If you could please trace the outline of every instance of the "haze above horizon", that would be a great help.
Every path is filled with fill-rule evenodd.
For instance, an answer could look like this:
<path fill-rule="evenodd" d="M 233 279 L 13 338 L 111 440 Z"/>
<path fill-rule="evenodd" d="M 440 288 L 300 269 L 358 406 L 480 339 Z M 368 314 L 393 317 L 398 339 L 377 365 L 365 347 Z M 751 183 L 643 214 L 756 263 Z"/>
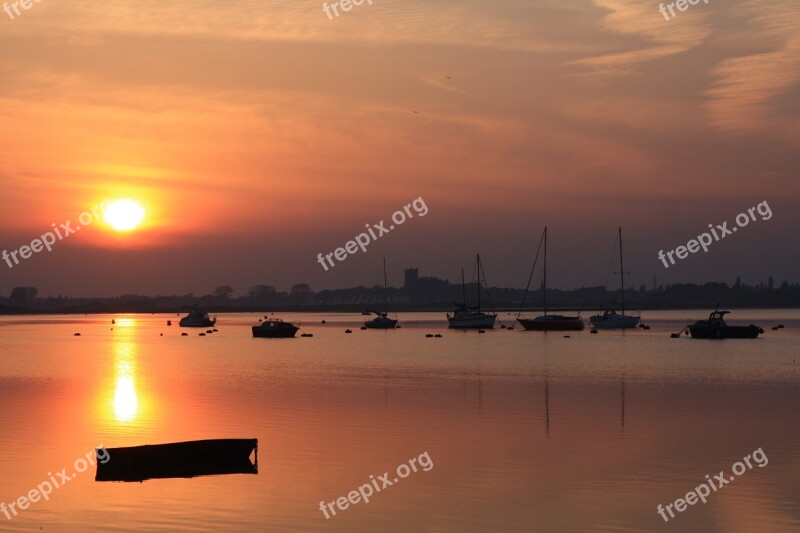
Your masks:
<path fill-rule="evenodd" d="M 798 283 L 800 201 L 800 7 L 795 0 L 737 0 L 699 5 L 667 22 L 654 5 L 631 0 L 576 0 L 568 2 L 376 1 L 330 20 L 315 2 L 174 1 L 169 3 L 43 1 L 12 21 L 0 12 L 0 46 L 4 51 L 0 73 L 0 211 L 0 250 L 15 251 L 62 224 L 106 200 L 120 200 L 112 225 L 101 219 L 12 267 L 0 260 L 0 294 L 8 295 L 14 286 L 36 286 L 42 295 L 203 294 L 227 283 L 240 292 L 262 283 L 285 289 L 302 281 L 317 289 L 383 284 L 382 258 L 386 256 L 390 285 L 400 286 L 403 268 L 419 266 L 421 275 L 460 281 L 460 268 L 470 269 L 480 251 L 490 286 L 525 287 L 543 226 L 550 227 L 548 267 L 552 289 L 604 285 L 612 271 L 618 225 L 623 226 L 627 286 L 715 281 Z M 774 213 L 665 269 L 657 255 L 688 241 L 766 200 Z M 375 225 L 422 196 L 430 213 L 410 219 L 326 271 L 316 261 Z"/>

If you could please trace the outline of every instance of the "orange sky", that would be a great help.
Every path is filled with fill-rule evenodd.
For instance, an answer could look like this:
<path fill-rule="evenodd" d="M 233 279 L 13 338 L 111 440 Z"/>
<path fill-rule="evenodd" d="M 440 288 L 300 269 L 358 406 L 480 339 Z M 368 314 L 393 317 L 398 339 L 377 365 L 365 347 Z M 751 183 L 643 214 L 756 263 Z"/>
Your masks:
<path fill-rule="evenodd" d="M 794 0 L 747 0 L 700 3 L 667 23 L 655 4 L 636 0 L 555 1 L 373 1 L 329 21 L 318 1 L 70 1 L 42 0 L 13 20 L 0 11 L 0 248 L 11 251 L 106 198 L 136 198 L 148 209 L 147 221 L 138 232 L 113 237 L 100 224 L 11 269 L 0 262 L 0 294 L 17 285 L 35 285 L 44 294 L 207 293 L 220 284 L 231 284 L 239 295 L 258 282 L 287 287 L 304 280 L 316 289 L 381 283 L 380 260 L 386 254 L 391 284 L 401 284 L 402 268 L 414 264 L 425 274 L 455 279 L 477 250 L 483 254 L 491 284 L 525 286 L 533 250 L 544 223 L 549 225 L 561 287 L 603 284 L 617 224 L 625 226 L 630 285 L 709 280 L 760 282 L 768 276 L 797 282 L 798 168 L 800 149 L 800 5 Z M 666 271 L 655 256 L 659 249 L 669 250 L 766 199 L 775 215 Z M 419 196 L 431 209 L 326 273 L 316 261 L 317 252 L 328 253 Z"/>

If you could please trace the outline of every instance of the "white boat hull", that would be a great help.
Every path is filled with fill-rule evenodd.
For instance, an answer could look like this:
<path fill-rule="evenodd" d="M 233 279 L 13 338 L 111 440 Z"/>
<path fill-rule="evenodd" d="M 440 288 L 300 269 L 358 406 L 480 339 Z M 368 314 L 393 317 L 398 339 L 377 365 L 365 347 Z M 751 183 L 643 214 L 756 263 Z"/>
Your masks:
<path fill-rule="evenodd" d="M 639 323 L 641 317 L 614 314 L 610 316 L 597 315 L 590 318 L 591 325 L 598 329 L 616 329 L 635 328 Z"/>
<path fill-rule="evenodd" d="M 481 315 L 462 317 L 452 317 L 448 316 L 448 327 L 452 329 L 493 329 L 496 319 L 496 315 Z"/>

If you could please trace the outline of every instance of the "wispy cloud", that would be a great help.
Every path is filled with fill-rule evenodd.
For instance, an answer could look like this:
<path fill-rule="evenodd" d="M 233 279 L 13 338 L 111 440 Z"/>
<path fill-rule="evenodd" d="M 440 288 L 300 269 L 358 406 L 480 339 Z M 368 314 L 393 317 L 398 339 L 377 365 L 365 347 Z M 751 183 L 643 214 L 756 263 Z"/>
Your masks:
<path fill-rule="evenodd" d="M 596 6 L 610 11 L 602 19 L 602 27 L 606 30 L 619 35 L 638 37 L 633 43 L 620 44 L 621 51 L 614 51 L 577 60 L 575 64 L 587 67 L 596 75 L 617 75 L 630 73 L 640 64 L 650 61 L 685 52 L 702 44 L 712 31 L 708 12 L 696 11 L 682 14 L 680 20 L 667 22 L 659 13 L 654 4 L 637 0 L 592 0 Z"/>
<path fill-rule="evenodd" d="M 352 42 L 366 44 L 417 44 L 451 46 L 455 45 L 541 52 L 589 49 L 588 45 L 549 34 L 547 18 L 538 15 L 560 10 L 552 1 L 539 7 L 512 3 L 512 7 L 481 2 L 410 0 L 401 2 L 385 0 L 377 1 L 366 9 L 353 10 L 333 20 L 324 15 L 321 1 L 230 0 L 222 5 L 217 1 L 201 0 L 175 0 L 168 2 L 157 0 L 107 0 L 101 3 L 90 0 L 75 0 L 61 3 L 43 3 L 18 23 L 3 29 L 12 34 L 46 32 L 74 40 L 91 40 L 93 35 L 114 34 L 213 36 L 218 39 L 283 40 L 310 42 Z M 73 36 L 74 28 L 80 28 L 80 36 Z"/>
<path fill-rule="evenodd" d="M 795 0 L 748 0 L 735 7 L 734 15 L 748 19 L 747 39 L 759 47 L 759 51 L 726 59 L 711 72 L 717 81 L 706 93 L 709 98 L 707 106 L 713 124 L 721 129 L 739 131 L 753 129 L 775 128 L 782 126 L 788 135 L 797 139 L 797 128 L 782 119 L 777 111 L 770 106 L 770 100 L 795 86 L 800 78 L 800 4 Z"/>

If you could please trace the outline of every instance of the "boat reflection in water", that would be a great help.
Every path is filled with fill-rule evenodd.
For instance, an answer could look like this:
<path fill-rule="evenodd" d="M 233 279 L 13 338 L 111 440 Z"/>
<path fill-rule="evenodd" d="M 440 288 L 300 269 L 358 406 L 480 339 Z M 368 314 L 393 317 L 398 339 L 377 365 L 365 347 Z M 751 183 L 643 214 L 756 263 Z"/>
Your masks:
<path fill-rule="evenodd" d="M 545 425 L 546 435 L 549 439 L 550 433 L 550 426 L 551 419 L 550 415 L 549 380 L 546 376 L 544 382 L 544 395 L 545 417 Z M 620 430 L 623 435 L 625 432 L 625 424 L 626 392 L 625 379 L 620 377 Z"/>
<path fill-rule="evenodd" d="M 105 462 L 98 460 L 95 481 L 142 482 L 149 479 L 190 478 L 201 476 L 235 474 L 258 474 L 258 439 L 219 439 L 119 448 L 107 448 L 97 453 L 98 459 L 105 458 Z M 255 463 L 251 462 L 250 457 L 255 452 Z"/>

